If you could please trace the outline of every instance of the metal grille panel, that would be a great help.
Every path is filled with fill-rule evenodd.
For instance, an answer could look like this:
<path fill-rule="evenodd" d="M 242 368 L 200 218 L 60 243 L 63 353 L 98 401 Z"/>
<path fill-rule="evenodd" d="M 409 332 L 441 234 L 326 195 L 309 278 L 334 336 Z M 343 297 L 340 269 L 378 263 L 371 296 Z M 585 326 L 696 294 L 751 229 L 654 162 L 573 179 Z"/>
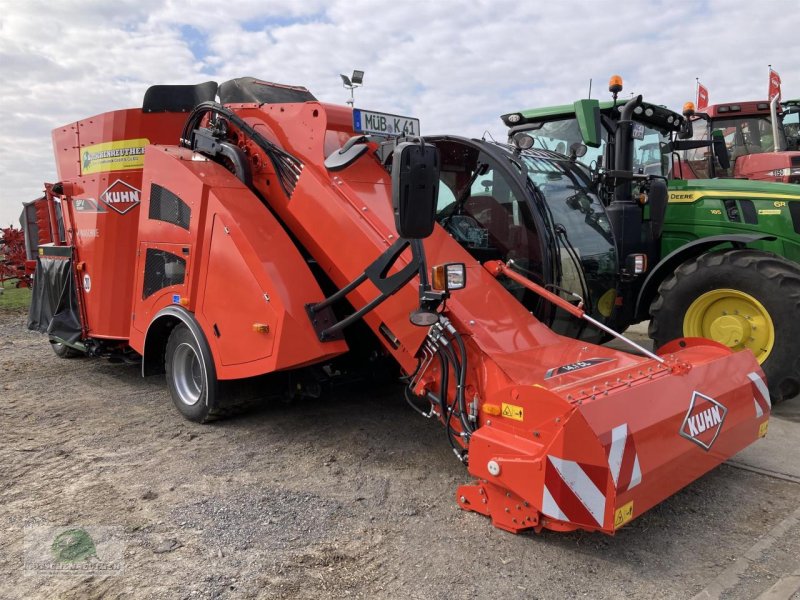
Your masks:
<path fill-rule="evenodd" d="M 146 251 L 146 255 L 142 298 L 145 299 L 159 290 L 174 285 L 182 285 L 185 280 L 186 261 L 181 257 L 166 251 L 149 248 Z"/>
<path fill-rule="evenodd" d="M 179 197 L 167 189 L 154 183 L 151 184 L 149 213 L 148 215 L 150 219 L 159 220 L 173 224 L 188 230 L 191 217 L 191 208 Z"/>

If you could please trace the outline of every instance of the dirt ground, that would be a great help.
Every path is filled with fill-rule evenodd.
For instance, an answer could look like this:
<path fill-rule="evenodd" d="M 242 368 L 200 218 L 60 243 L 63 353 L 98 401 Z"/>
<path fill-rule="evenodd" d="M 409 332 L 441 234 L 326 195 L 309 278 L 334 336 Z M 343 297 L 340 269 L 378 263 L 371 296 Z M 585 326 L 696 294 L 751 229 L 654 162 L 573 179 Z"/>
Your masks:
<path fill-rule="evenodd" d="M 575 598 L 707 598 L 798 597 L 792 574 L 800 574 L 800 485 L 791 479 L 724 465 L 621 530 L 615 537 L 586 533 L 512 535 L 493 528 L 486 518 L 457 509 L 455 487 L 470 478 L 455 459 L 440 428 L 408 409 L 398 388 L 343 393 L 318 400 L 264 406 L 231 420 L 204 426 L 185 422 L 172 407 L 162 378 L 141 379 L 137 368 L 93 359 L 57 360 L 43 337 L 25 330 L 22 313 L 0 314 L 0 598 Z M 111 536 L 119 549 L 113 572 L 47 572 L 32 557 L 37 531 L 70 527 Z M 800 398 L 777 408 L 772 419 L 786 423 L 779 446 L 800 446 Z"/>

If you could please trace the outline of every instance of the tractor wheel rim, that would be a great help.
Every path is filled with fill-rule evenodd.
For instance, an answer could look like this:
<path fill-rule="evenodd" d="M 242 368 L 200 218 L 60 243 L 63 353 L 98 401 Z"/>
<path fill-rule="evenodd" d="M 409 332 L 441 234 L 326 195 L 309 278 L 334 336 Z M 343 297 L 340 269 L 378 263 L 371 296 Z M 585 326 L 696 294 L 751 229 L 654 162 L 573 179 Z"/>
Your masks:
<path fill-rule="evenodd" d="M 190 344 L 183 343 L 176 348 L 173 361 L 173 381 L 178 397 L 182 403 L 192 407 L 200 401 L 204 387 L 203 383 L 201 363 L 196 351 Z"/>
<path fill-rule="evenodd" d="M 702 337 L 719 342 L 735 351 L 749 349 L 761 365 L 769 356 L 775 343 L 775 327 L 767 309 L 756 298 L 742 291 L 733 289 L 716 289 L 701 295 L 692 302 L 685 314 L 682 333 L 687 337 Z"/>

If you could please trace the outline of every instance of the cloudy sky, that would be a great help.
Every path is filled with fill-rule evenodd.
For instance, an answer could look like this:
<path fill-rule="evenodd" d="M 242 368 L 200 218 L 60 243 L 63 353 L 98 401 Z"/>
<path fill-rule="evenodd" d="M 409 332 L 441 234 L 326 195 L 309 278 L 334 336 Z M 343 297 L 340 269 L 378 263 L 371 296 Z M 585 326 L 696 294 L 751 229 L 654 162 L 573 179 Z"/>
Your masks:
<path fill-rule="evenodd" d="M 569 102 L 587 95 L 589 78 L 594 80 L 594 96 L 604 95 L 608 76 L 617 72 L 625 78 L 625 92 L 643 93 L 647 99 L 676 108 L 694 96 L 695 76 L 709 88 L 711 102 L 762 99 L 767 93 L 767 65 L 771 63 L 783 79 L 783 98 L 800 97 L 800 48 L 796 2 L 739 0 L 675 1 L 457 0 L 194 0 L 190 3 L 165 0 L 0 0 L 0 200 L 0 225 L 17 221 L 20 202 L 37 197 L 43 182 L 55 180 L 50 133 L 54 127 L 109 110 L 138 106 L 148 85 L 162 83 L 193 83 L 250 76 L 283 83 L 305 85 L 322 101 L 342 103 L 348 98 L 338 74 L 365 70 L 365 87 L 356 90 L 356 106 L 421 118 L 422 133 L 450 133 L 480 136 L 487 130 L 500 140 L 504 132 L 497 115 L 519 109 Z"/>

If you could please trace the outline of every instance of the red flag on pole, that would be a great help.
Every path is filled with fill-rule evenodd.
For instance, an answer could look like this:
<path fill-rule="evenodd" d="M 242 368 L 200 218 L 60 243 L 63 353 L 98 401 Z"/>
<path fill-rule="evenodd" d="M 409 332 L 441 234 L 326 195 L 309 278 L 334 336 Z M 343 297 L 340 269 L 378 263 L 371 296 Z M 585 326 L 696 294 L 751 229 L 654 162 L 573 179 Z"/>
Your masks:
<path fill-rule="evenodd" d="M 768 99 L 771 101 L 776 95 L 780 102 L 781 90 L 781 79 L 778 73 L 770 68 L 769 75 L 769 82 Z"/>
<path fill-rule="evenodd" d="M 698 82 L 697 95 L 696 110 L 700 111 L 708 107 L 708 101 L 709 97 L 707 88 L 703 85 Z"/>

